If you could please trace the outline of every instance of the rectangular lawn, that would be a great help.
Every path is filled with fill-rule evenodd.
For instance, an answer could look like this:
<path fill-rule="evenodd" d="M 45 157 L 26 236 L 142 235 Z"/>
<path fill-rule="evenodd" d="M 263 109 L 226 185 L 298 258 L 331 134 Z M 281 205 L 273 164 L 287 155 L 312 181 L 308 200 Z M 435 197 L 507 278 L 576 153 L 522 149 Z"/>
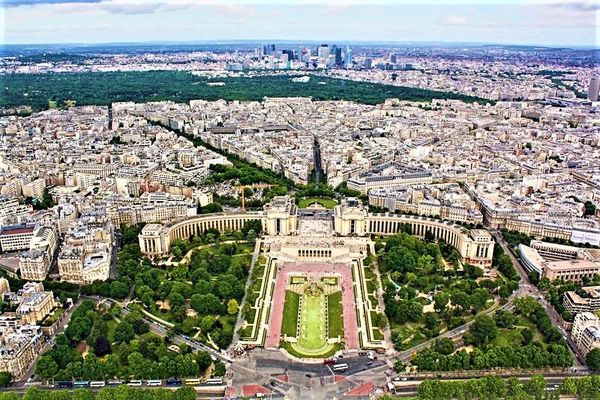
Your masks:
<path fill-rule="evenodd" d="M 343 320 L 342 295 L 341 291 L 333 293 L 328 296 L 328 320 L 329 336 L 330 338 L 337 337 L 344 337 Z"/>
<path fill-rule="evenodd" d="M 293 337 L 297 337 L 298 306 L 299 308 L 299 294 L 288 290 L 285 294 L 285 299 L 281 332 L 281 334 Z"/>

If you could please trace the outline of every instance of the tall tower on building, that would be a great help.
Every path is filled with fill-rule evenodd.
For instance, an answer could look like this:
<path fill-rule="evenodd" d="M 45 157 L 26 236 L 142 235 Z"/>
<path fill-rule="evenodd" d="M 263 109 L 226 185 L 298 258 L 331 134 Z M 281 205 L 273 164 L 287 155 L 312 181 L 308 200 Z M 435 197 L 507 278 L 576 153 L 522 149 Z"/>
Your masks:
<path fill-rule="evenodd" d="M 329 46 L 326 44 L 322 44 L 318 47 L 317 51 L 317 55 L 320 59 L 324 59 L 327 60 L 329 56 L 330 52 Z"/>
<path fill-rule="evenodd" d="M 343 59 L 342 58 L 342 49 L 338 47 L 336 47 L 334 52 L 335 56 L 335 65 L 337 66 L 341 66 L 342 64 Z"/>
<path fill-rule="evenodd" d="M 347 47 L 344 56 L 344 65 L 346 68 L 350 68 L 352 67 L 353 59 L 352 52 L 348 45 Z"/>
<path fill-rule="evenodd" d="M 599 97 L 600 87 L 600 77 L 598 76 L 592 76 L 590 80 L 590 82 L 588 90 L 588 99 L 592 101 L 598 101 Z"/>

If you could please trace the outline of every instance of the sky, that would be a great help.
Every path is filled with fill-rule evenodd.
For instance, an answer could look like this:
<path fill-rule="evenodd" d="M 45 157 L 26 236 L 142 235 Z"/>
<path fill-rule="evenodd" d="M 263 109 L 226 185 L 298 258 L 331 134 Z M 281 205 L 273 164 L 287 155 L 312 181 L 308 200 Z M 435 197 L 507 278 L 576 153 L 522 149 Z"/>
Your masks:
<path fill-rule="evenodd" d="M 141 42 L 164 41 L 187 42 L 242 40 L 305 40 L 329 42 L 376 41 L 417 42 L 429 41 L 543 45 L 550 46 L 600 46 L 599 22 L 600 1 L 488 0 L 423 0 L 203 0 L 0 0 L 0 44 L 85 43 Z"/>

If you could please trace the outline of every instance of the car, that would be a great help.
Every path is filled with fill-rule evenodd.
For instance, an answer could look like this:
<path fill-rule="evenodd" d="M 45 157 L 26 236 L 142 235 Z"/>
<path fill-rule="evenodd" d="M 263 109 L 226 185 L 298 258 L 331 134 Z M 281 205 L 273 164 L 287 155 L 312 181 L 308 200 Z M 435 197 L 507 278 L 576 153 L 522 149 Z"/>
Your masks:
<path fill-rule="evenodd" d="M 166 385 L 169 386 L 181 386 L 182 384 L 182 380 L 178 378 L 170 378 L 166 380 Z"/>
<path fill-rule="evenodd" d="M 373 361 L 367 361 L 366 365 L 369 366 L 373 364 Z"/>

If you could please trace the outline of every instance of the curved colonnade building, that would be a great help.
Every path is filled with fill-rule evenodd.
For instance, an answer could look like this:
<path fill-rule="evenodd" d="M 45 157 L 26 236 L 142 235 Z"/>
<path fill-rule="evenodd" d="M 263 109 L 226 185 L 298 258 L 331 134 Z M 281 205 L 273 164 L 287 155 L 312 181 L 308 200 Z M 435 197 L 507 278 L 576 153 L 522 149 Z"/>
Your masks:
<path fill-rule="evenodd" d="M 362 237 L 372 235 L 391 235 L 402 231 L 403 226 L 409 226 L 413 235 L 420 238 L 430 235 L 437 239 L 441 239 L 453 246 L 459 253 L 461 262 L 491 268 L 494 243 L 493 239 L 487 231 L 482 229 L 469 230 L 451 222 L 416 216 L 392 214 L 370 214 L 359 200 L 352 198 L 342 199 L 341 204 L 334 208 L 332 218 L 332 235 L 341 236 Z M 147 224 L 139 235 L 139 242 L 142 253 L 151 257 L 167 255 L 170 250 L 170 244 L 177 239 L 187 239 L 210 229 L 216 229 L 220 231 L 241 229 L 247 221 L 257 220 L 261 221 L 265 234 L 271 236 L 298 236 L 298 220 L 307 217 L 300 213 L 290 196 L 275 197 L 261 212 L 229 213 L 220 213 L 200 215 L 169 224 Z"/>

